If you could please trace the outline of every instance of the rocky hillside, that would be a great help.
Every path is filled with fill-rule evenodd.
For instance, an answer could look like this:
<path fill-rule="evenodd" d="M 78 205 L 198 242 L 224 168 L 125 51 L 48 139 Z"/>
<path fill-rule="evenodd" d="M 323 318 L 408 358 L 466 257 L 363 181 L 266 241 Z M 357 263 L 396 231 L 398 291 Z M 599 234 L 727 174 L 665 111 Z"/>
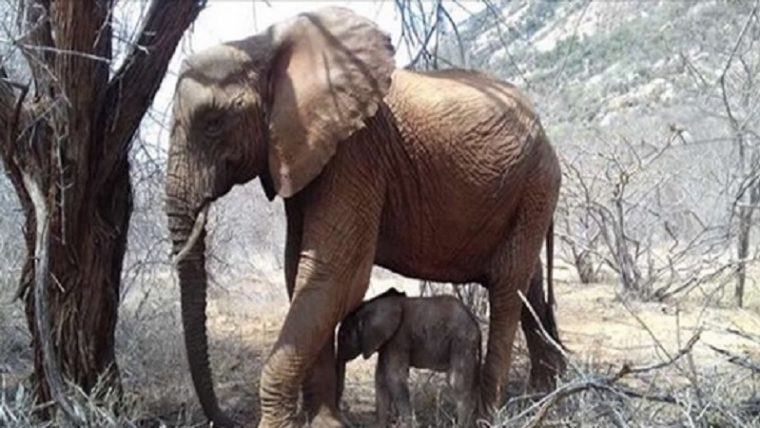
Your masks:
<path fill-rule="evenodd" d="M 689 161 L 701 162 L 700 173 L 728 168 L 734 160 L 732 138 L 718 76 L 729 65 L 725 81 L 728 101 L 742 126 L 756 137 L 760 120 L 757 105 L 760 100 L 760 26 L 757 15 L 751 18 L 752 2 L 692 1 L 595 1 L 561 2 L 504 1 L 495 3 L 460 24 L 458 29 L 467 67 L 488 70 L 511 81 L 528 92 L 535 103 L 553 140 L 566 158 L 623 140 L 662 145 L 677 130 L 682 132 L 680 156 L 696 155 Z M 446 51 L 451 58 L 458 59 L 457 38 L 451 34 Z"/>
<path fill-rule="evenodd" d="M 691 68 L 696 67 L 704 73 L 717 72 L 723 64 L 743 25 L 752 6 L 749 2 L 634 1 L 551 2 L 506 1 L 488 8 L 462 23 L 459 30 L 470 67 L 491 70 L 526 88 L 559 120 L 607 126 L 614 123 L 616 117 L 633 114 L 651 115 L 656 111 L 692 104 L 699 83 Z"/>

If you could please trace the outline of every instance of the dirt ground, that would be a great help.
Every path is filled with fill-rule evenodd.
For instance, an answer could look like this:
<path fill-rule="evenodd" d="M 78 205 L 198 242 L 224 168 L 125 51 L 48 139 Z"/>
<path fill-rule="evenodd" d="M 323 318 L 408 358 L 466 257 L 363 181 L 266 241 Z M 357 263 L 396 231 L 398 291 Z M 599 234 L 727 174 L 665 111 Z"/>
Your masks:
<path fill-rule="evenodd" d="M 634 367 L 642 367 L 665 361 L 674 356 L 698 333 L 699 337 L 692 350 L 693 363 L 700 367 L 718 368 L 730 364 L 710 346 L 760 362 L 760 347 L 742 333 L 760 339 L 760 290 L 756 287 L 748 289 L 748 303 L 743 310 L 721 305 L 717 296 L 697 291 L 677 302 L 638 302 L 626 298 L 626 304 L 616 293 L 617 286 L 610 284 L 583 285 L 564 278 L 561 271 L 556 284 L 558 320 L 561 338 L 569 350 L 573 364 L 613 372 L 626 363 Z M 226 407 L 239 410 L 238 416 L 246 421 L 255 418 L 257 379 L 261 364 L 275 340 L 286 310 L 286 305 L 265 305 L 259 308 L 252 308 L 236 299 L 216 299 L 210 309 L 210 330 L 216 343 L 242 343 L 249 353 L 237 358 L 217 357 L 214 361 L 221 398 Z M 410 384 L 418 422 L 422 426 L 447 426 L 452 416 L 452 406 L 447 397 L 443 375 L 413 369 Z M 348 365 L 346 391 L 342 405 L 349 419 L 359 426 L 370 425 L 373 421 L 374 397 L 373 376 L 375 357 L 368 360 L 358 359 Z M 516 358 L 511 375 L 510 394 L 521 394 L 527 377 L 527 355 L 522 342 L 518 340 Z M 228 375 L 242 371 L 249 374 L 244 378 Z"/>
<path fill-rule="evenodd" d="M 603 376 L 618 372 L 625 363 L 634 368 L 661 364 L 677 356 L 696 334 L 700 336 L 687 355 L 674 364 L 645 375 L 625 379 L 626 386 L 649 392 L 653 385 L 686 401 L 673 409 L 669 420 L 680 421 L 679 412 L 689 405 L 691 371 L 699 371 L 706 393 L 737 396 L 729 405 L 748 400 L 757 400 L 757 422 L 760 427 L 760 378 L 751 371 L 739 367 L 715 349 L 760 364 L 760 287 L 750 282 L 747 291 L 745 308 L 738 309 L 730 305 L 731 289 L 721 295 L 716 287 L 696 290 L 671 302 L 644 302 L 618 296 L 616 283 L 583 285 L 576 282 L 571 271 L 560 266 L 556 270 L 557 316 L 561 339 L 569 350 L 570 364 L 564 385 L 592 376 Z M 117 355 L 128 400 L 134 403 L 125 415 L 138 426 L 205 426 L 205 421 L 192 388 L 182 339 L 177 287 L 161 279 L 162 288 L 151 284 L 123 304 L 117 333 Z M 211 358 L 215 386 L 221 406 L 239 420 L 252 425 L 258 418 L 258 382 L 262 364 L 274 343 L 287 310 L 285 291 L 273 282 L 229 281 L 222 278 L 220 284 L 237 284 L 228 288 L 212 287 L 208 313 Z M 17 397 L 16 385 L 28 378 L 31 371 L 31 356 L 20 304 L 7 303 L 0 322 L 0 388 L 7 390 L 6 399 Z M 447 394 L 444 375 L 421 370 L 411 370 L 410 389 L 419 426 L 451 426 L 453 405 Z M 346 389 L 342 405 L 345 415 L 356 426 L 370 426 L 374 421 L 374 393 L 373 376 L 376 357 L 367 360 L 357 359 L 347 366 Z M 529 368 L 526 350 L 521 336 L 517 342 L 508 391 L 511 398 L 523 394 Z M 367 296 L 376 295 L 391 285 L 413 294 L 418 285 L 416 281 L 404 281 L 388 275 L 380 275 L 374 279 Z M 592 422 L 607 403 L 592 402 L 584 407 L 589 415 L 587 419 L 573 417 L 569 424 L 575 426 L 609 426 Z M 628 415 L 628 424 L 635 426 L 660 426 L 669 424 L 648 419 L 637 420 L 638 415 Z M 579 413 L 579 407 L 567 407 L 557 414 L 554 421 Z M 621 411 L 625 412 L 640 403 L 629 403 Z M 16 411 L 23 414 L 28 410 L 20 403 Z M 760 278 L 760 272 L 753 272 L 753 278 Z M 646 418 L 660 410 L 654 409 Z"/>

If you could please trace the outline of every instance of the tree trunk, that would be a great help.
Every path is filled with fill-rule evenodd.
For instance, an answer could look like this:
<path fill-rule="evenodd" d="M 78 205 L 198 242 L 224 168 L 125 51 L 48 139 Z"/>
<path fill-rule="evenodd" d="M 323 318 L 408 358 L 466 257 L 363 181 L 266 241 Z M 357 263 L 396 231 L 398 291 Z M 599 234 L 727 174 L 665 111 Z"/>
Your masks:
<path fill-rule="evenodd" d="M 746 270 L 750 257 L 749 251 L 750 247 L 753 215 L 755 208 L 760 202 L 760 180 L 757 176 L 758 166 L 760 162 L 760 154 L 747 138 L 737 138 L 739 146 L 739 160 L 742 170 L 743 176 L 749 183 L 739 199 L 739 227 L 737 239 L 737 255 L 738 263 L 736 272 L 737 278 L 734 294 L 735 303 L 739 307 L 743 307 L 746 278 Z M 747 151 L 752 151 L 751 155 L 747 156 Z"/>
<path fill-rule="evenodd" d="M 48 291 L 48 307 L 53 322 L 54 344 L 60 368 L 68 380 L 78 385 L 88 394 L 100 379 L 105 388 L 119 388 L 117 368 L 114 351 L 114 337 L 117 315 L 121 269 L 126 248 L 129 220 L 132 210 L 132 199 L 128 166 L 125 161 L 115 174 L 113 185 L 107 186 L 107 193 L 90 197 L 72 192 L 71 197 L 87 201 L 81 212 L 90 213 L 83 216 L 93 220 L 83 222 L 76 235 L 67 237 L 65 244 L 59 238 L 51 240 L 49 248 L 51 286 Z M 45 374 L 40 334 L 35 325 L 34 294 L 28 291 L 25 295 L 27 322 L 32 335 L 34 351 L 35 379 L 38 380 Z M 52 231 L 54 238 L 63 236 L 62 229 L 67 223 L 61 220 L 61 211 L 52 211 L 51 223 L 59 228 Z M 40 399 L 48 400 L 52 397 L 46 382 L 34 382 Z M 33 246 L 29 251 L 26 265 L 33 270 L 24 277 L 34 277 Z M 35 229 L 27 229 L 26 234 L 32 234 Z"/>
<path fill-rule="evenodd" d="M 626 292 L 632 292 L 640 297 L 646 297 L 641 287 L 641 275 L 635 260 L 628 245 L 628 239 L 626 234 L 625 219 L 625 213 L 623 205 L 623 199 L 621 195 L 616 195 L 614 202 L 616 211 L 613 227 L 613 232 L 615 235 L 615 249 L 614 253 L 619 270 L 620 277 L 623 287 Z"/>
<path fill-rule="evenodd" d="M 737 280 L 735 290 L 735 301 L 738 307 L 743 307 L 743 298 L 746 279 L 746 262 L 748 255 L 751 226 L 751 212 L 749 208 L 741 206 L 739 216 L 739 233 L 737 239 L 737 253 L 738 263 L 736 272 L 737 276 Z"/>
<path fill-rule="evenodd" d="M 158 88 L 179 40 L 205 4 L 203 0 L 174 1 L 170 9 L 160 0 L 154 0 L 145 16 L 141 30 L 120 68 L 112 70 L 112 0 L 84 0 L 70 1 L 28 0 L 21 5 L 25 24 L 22 51 L 32 73 L 34 93 L 28 97 L 29 86 L 14 84 L 7 79 L 0 80 L 0 157 L 21 202 L 26 218 L 27 257 L 20 281 L 19 294 L 24 299 L 35 359 L 34 385 L 40 400 L 47 401 L 54 397 L 60 404 L 64 386 L 55 379 L 70 380 L 89 394 L 96 385 L 103 385 L 102 392 L 120 388 L 114 343 L 122 265 L 126 248 L 132 201 L 128 156 L 129 145 Z M 33 282 L 42 285 L 45 304 L 35 306 L 39 289 L 31 286 Z M 46 236 L 47 245 L 37 248 L 39 236 Z M 30 198 L 30 185 L 37 190 L 38 197 Z M 48 314 L 38 317 L 36 307 Z M 45 222 L 41 229 L 37 229 L 37 221 Z M 35 218 L 45 212 L 45 219 Z"/>
<path fill-rule="evenodd" d="M 581 250 L 574 255 L 574 263 L 579 276 L 579 278 L 582 284 L 590 284 L 598 282 L 597 273 L 595 269 L 592 255 L 590 251 L 586 250 Z"/>

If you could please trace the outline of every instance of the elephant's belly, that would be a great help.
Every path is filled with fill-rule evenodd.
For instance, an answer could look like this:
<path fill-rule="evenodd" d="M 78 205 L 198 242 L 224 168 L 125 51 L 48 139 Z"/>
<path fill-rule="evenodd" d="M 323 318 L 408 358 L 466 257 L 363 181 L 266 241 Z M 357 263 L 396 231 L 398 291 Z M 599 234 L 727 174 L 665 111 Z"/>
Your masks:
<path fill-rule="evenodd" d="M 424 350 L 424 354 L 417 352 L 413 352 L 410 356 L 410 366 L 419 369 L 424 369 L 442 372 L 449 371 L 450 363 L 449 353 L 444 350 L 429 352 L 428 350 Z"/>
<path fill-rule="evenodd" d="M 461 283 L 482 282 L 486 272 L 486 266 L 481 263 L 472 264 L 452 263 L 444 259 L 422 261 L 417 256 L 403 251 L 391 250 L 387 252 L 378 252 L 376 259 L 376 264 L 406 277 L 429 281 Z"/>
<path fill-rule="evenodd" d="M 376 256 L 376 264 L 408 277 L 440 282 L 466 283 L 471 282 L 482 282 L 486 280 L 496 251 L 508 236 L 509 207 L 494 207 L 491 211 L 504 213 L 504 218 L 495 218 L 482 214 L 455 216 L 446 216 L 445 211 L 415 217 L 426 221 L 410 221 L 413 216 L 404 216 L 404 220 L 399 219 L 395 220 L 396 216 L 387 216 L 381 229 Z"/>

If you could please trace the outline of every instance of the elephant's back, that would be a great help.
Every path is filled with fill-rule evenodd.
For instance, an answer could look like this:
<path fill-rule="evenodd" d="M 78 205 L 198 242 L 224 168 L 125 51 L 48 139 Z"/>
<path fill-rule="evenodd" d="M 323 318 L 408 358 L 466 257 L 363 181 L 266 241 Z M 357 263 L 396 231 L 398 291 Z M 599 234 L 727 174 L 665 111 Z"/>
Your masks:
<path fill-rule="evenodd" d="M 489 147 L 503 149 L 528 143 L 528 141 L 512 141 L 512 137 L 533 132 L 538 122 L 538 117 L 530 101 L 513 85 L 481 72 L 461 70 L 448 70 L 422 73 L 403 70 L 395 70 L 389 92 L 385 99 L 397 121 L 400 131 L 404 134 L 424 135 L 426 141 L 444 150 L 450 145 L 472 145 L 471 149 L 485 149 Z"/>
<path fill-rule="evenodd" d="M 545 154 L 551 152 L 537 116 L 524 96 L 513 86 L 478 72 L 456 71 L 421 73 L 398 70 L 393 75 L 391 89 L 385 100 L 395 128 L 388 145 L 388 198 L 382 221 L 378 257 L 380 264 L 408 276 L 454 282 L 480 281 L 495 249 L 505 238 L 530 174 L 537 170 Z"/>
<path fill-rule="evenodd" d="M 510 177 L 517 177 L 529 158 L 535 154 L 541 144 L 548 144 L 538 117 L 530 103 L 516 87 L 485 74 L 473 71 L 455 70 L 419 73 L 398 69 L 393 76 L 391 88 L 386 100 L 402 139 L 404 153 L 412 161 L 428 170 L 442 168 L 451 179 L 452 190 L 463 190 L 476 197 L 480 194 L 494 197 L 506 187 L 513 188 Z"/>
<path fill-rule="evenodd" d="M 480 105 L 485 101 L 490 105 L 502 108 L 525 110 L 533 114 L 533 106 L 526 96 L 515 86 L 508 82 L 484 72 L 472 70 L 453 69 L 422 72 L 398 69 L 393 72 L 391 86 L 385 100 L 400 109 L 416 109 L 423 107 L 435 109 L 449 105 L 464 104 L 469 108 L 468 101 L 473 101 Z"/>

